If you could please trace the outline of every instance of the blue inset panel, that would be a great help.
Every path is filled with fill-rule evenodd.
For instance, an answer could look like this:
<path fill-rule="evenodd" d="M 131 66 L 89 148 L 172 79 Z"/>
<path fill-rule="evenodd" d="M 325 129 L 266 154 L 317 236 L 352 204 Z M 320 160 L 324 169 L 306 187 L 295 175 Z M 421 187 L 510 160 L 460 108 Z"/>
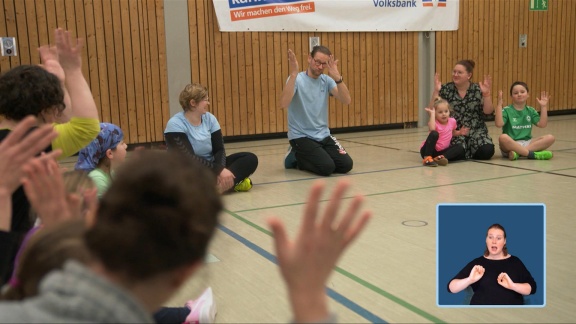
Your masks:
<path fill-rule="evenodd" d="M 546 208 L 544 204 L 438 204 L 437 209 L 437 303 L 439 307 L 543 307 L 546 303 L 546 260 L 545 256 L 546 248 Z M 536 282 L 536 293 L 524 297 L 524 305 L 518 306 L 498 306 L 494 305 L 484 306 L 469 306 L 473 292 L 469 288 L 455 294 L 448 292 L 448 284 L 467 264 L 478 257 L 482 257 L 486 248 L 486 237 L 488 229 L 493 224 L 501 224 L 506 232 L 506 246 L 510 255 L 518 257 L 526 267 Z"/>

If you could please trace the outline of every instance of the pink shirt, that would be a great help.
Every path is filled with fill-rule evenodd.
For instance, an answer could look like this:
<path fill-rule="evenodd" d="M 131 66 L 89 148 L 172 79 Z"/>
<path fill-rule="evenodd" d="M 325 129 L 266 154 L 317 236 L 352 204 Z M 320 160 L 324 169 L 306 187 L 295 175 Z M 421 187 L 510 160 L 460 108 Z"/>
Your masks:
<path fill-rule="evenodd" d="M 453 130 L 456 130 L 457 124 L 456 120 L 454 118 L 450 117 L 447 124 L 445 125 L 440 124 L 436 119 L 435 124 L 436 130 L 439 134 L 439 137 L 435 147 L 435 150 L 439 152 L 448 148 L 450 145 Z M 425 144 L 424 140 L 421 147 Z"/>

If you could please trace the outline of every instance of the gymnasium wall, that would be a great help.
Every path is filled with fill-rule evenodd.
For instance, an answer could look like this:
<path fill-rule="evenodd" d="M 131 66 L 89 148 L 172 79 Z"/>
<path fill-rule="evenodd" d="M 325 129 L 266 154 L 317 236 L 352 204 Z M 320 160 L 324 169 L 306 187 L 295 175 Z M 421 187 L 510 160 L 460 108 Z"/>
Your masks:
<path fill-rule="evenodd" d="M 287 49 L 295 50 L 302 70 L 307 66 L 308 37 L 319 36 L 322 44 L 328 46 L 339 61 L 339 68 L 351 92 L 352 102 L 348 107 L 330 99 L 330 128 L 401 127 L 418 122 L 418 110 L 426 104 L 418 101 L 418 32 L 375 33 L 251 32 L 220 33 L 211 0 L 188 0 L 188 27 L 190 38 L 190 60 L 192 80 L 209 87 L 212 111 L 220 121 L 224 135 L 230 137 L 263 136 L 287 132 L 286 112 L 277 103 L 288 74 Z M 57 26 L 69 29 L 87 41 L 83 55 L 84 70 L 99 108 L 102 120 L 120 125 L 125 132 L 128 144 L 163 141 L 162 132 L 169 117 L 166 58 L 163 0 L 0 0 L 0 36 L 17 36 L 19 57 L 0 57 L 0 70 L 4 71 L 16 65 L 39 63 L 36 47 L 53 40 L 52 31 Z M 492 74 L 494 102 L 499 88 L 506 93 L 514 80 L 527 81 L 532 94 L 529 104 L 537 106 L 535 99 L 543 89 L 552 93 L 550 110 L 557 112 L 576 108 L 576 65 L 576 0 L 553 0 L 547 12 L 532 12 L 528 10 L 529 0 L 461 0 L 460 5 L 460 29 L 453 32 L 436 32 L 436 68 L 443 82 L 449 81 L 455 61 L 467 58 L 476 61 L 474 80 L 479 82 L 484 74 Z M 527 48 L 519 48 L 519 34 L 528 34 Z"/>

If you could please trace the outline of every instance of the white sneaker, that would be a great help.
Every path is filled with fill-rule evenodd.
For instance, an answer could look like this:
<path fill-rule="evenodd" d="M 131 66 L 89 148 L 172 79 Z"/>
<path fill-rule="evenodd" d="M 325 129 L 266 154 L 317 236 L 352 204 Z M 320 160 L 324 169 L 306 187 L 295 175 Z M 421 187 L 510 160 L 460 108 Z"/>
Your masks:
<path fill-rule="evenodd" d="M 186 302 L 185 306 L 191 310 L 189 315 L 186 317 L 185 324 L 195 324 L 214 323 L 217 310 L 216 305 L 213 298 L 212 290 L 209 286 L 202 294 L 198 299 Z"/>

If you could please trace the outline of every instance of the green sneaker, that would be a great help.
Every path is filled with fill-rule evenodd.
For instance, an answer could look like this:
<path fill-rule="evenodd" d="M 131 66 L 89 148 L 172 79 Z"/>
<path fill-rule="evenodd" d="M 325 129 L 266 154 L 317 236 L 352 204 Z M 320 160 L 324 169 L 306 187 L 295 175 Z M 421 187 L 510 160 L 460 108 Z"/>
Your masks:
<path fill-rule="evenodd" d="M 511 151 L 508 153 L 508 157 L 510 161 L 513 161 L 518 159 L 519 158 L 519 154 L 513 151 Z"/>
<path fill-rule="evenodd" d="M 540 160 L 548 160 L 552 158 L 553 157 L 553 153 L 551 151 L 547 151 L 545 150 L 543 151 L 538 151 L 534 152 L 535 159 Z"/>
<path fill-rule="evenodd" d="M 250 178 L 246 178 L 240 182 L 236 185 L 235 184 L 234 190 L 237 192 L 245 192 L 249 191 L 252 187 L 252 182 Z"/>

